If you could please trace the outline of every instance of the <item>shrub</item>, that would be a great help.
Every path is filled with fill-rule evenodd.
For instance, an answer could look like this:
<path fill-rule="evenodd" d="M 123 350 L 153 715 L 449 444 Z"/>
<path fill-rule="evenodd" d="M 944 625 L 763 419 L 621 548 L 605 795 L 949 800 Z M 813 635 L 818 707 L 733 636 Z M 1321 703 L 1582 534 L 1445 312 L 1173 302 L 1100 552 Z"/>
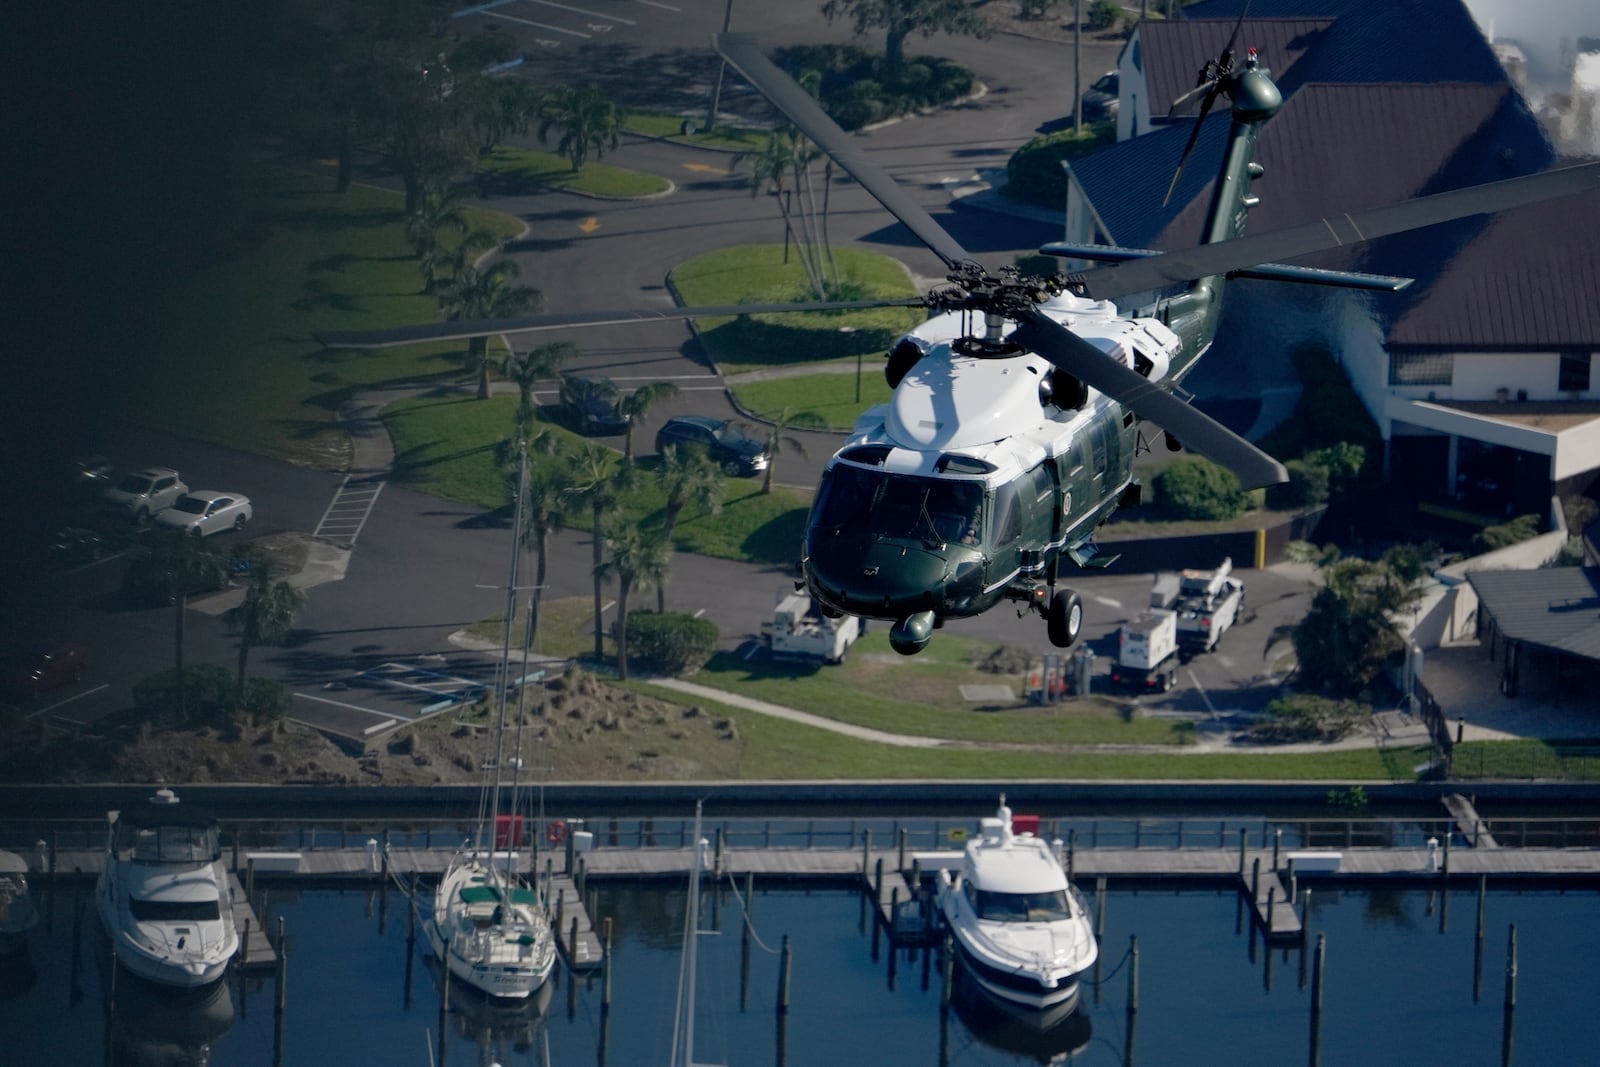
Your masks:
<path fill-rule="evenodd" d="M 280 718 L 288 711 L 292 701 L 288 688 L 276 680 L 260 677 L 251 677 L 247 679 L 242 705 L 240 710 L 250 724 L 258 726 L 270 724 Z"/>
<path fill-rule="evenodd" d="M 975 79 L 970 71 L 948 60 L 936 57 L 919 57 L 896 68 L 887 67 L 883 55 L 847 45 L 809 45 L 779 49 L 775 61 L 804 84 L 808 73 L 816 75 L 820 105 L 843 128 L 851 131 L 867 124 L 924 108 L 950 103 L 970 93 Z"/>
<path fill-rule="evenodd" d="M 1505 523 L 1487 527 L 1474 536 L 1470 545 L 1475 552 L 1480 553 L 1492 551 L 1528 540 L 1539 534 L 1539 517 L 1533 514 L 1526 514 L 1515 518 Z"/>
<path fill-rule="evenodd" d="M 1103 31 L 1111 29 L 1119 23 L 1123 16 L 1123 8 L 1113 0 L 1095 0 L 1089 7 L 1086 18 L 1086 26 L 1093 31 Z"/>
<path fill-rule="evenodd" d="M 228 669 L 214 664 L 201 664 L 184 667 L 184 702 L 185 715 L 181 725 L 221 724 L 231 719 L 235 706 L 236 678 Z M 142 679 L 134 685 L 133 698 L 135 708 L 145 717 L 153 720 L 168 719 L 176 722 L 179 706 L 179 677 L 176 669 L 170 669 Z"/>
<path fill-rule="evenodd" d="M 683 675 L 693 673 L 706 663 L 715 651 L 720 634 L 715 624 L 708 619 L 680 613 L 657 613 L 646 609 L 628 612 L 628 635 L 630 659 L 647 669 L 670 675 Z"/>
<path fill-rule="evenodd" d="M 1284 465 L 1289 477 L 1288 482 L 1270 487 L 1268 497 L 1273 507 L 1286 510 L 1319 506 L 1326 502 L 1330 494 L 1330 478 L 1327 468 L 1307 459 L 1290 459 Z"/>
<path fill-rule="evenodd" d="M 1298 694 L 1273 700 L 1266 709 L 1269 719 L 1252 727 L 1249 735 L 1258 741 L 1271 742 L 1335 741 L 1344 736 L 1360 722 L 1364 714 L 1363 706 L 1348 700 L 1337 700 L 1309 694 Z"/>
<path fill-rule="evenodd" d="M 1066 130 L 1035 138 L 1024 145 L 1008 160 L 1006 195 L 1019 200 L 1060 211 L 1065 202 L 1067 183 L 1062 162 L 1094 151 L 1114 141 L 1115 129 L 1113 122 L 1083 126 L 1081 131 Z"/>
<path fill-rule="evenodd" d="M 1156 477 L 1157 493 L 1164 511 L 1173 518 L 1211 521 L 1235 518 L 1245 510 L 1250 498 L 1241 487 L 1237 476 L 1225 468 L 1206 459 L 1195 457 L 1176 460 Z"/>

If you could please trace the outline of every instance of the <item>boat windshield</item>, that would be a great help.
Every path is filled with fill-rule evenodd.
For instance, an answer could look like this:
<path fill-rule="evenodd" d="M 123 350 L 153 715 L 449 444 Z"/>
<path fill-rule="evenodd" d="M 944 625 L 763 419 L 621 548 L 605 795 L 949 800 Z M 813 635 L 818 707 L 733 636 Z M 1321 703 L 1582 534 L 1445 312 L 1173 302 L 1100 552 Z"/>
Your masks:
<path fill-rule="evenodd" d="M 840 533 L 865 533 L 877 537 L 975 544 L 981 536 L 983 513 L 983 486 L 979 482 L 903 475 L 839 464 L 827 470 L 812 516 L 811 526 L 830 528 Z"/>
<path fill-rule="evenodd" d="M 129 897 L 129 912 L 135 920 L 145 922 L 185 922 L 216 921 L 221 919 L 220 905 L 217 899 L 190 901 L 153 901 Z"/>
<path fill-rule="evenodd" d="M 983 920 L 1006 922 L 1046 922 L 1070 919 L 1072 915 L 1066 891 L 1058 890 L 1034 893 L 1007 893 L 978 890 L 974 893 L 973 907 L 978 917 Z"/>
<path fill-rule="evenodd" d="M 171 863 L 175 864 L 211 862 L 220 855 L 216 828 L 206 826 L 166 825 L 154 827 L 137 827 L 118 823 L 114 847 L 118 854 L 141 863 Z"/>

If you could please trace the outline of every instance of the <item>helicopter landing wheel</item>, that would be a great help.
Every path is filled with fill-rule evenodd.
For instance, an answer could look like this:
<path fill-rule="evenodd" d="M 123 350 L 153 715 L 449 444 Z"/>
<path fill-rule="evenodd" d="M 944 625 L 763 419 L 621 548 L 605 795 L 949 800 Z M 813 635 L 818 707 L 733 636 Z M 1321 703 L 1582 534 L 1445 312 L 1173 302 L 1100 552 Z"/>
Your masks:
<path fill-rule="evenodd" d="M 1052 645 L 1059 648 L 1070 647 L 1079 636 L 1083 623 L 1083 608 L 1081 599 L 1076 592 L 1070 589 L 1059 589 L 1052 596 L 1046 618 L 1048 636 Z"/>

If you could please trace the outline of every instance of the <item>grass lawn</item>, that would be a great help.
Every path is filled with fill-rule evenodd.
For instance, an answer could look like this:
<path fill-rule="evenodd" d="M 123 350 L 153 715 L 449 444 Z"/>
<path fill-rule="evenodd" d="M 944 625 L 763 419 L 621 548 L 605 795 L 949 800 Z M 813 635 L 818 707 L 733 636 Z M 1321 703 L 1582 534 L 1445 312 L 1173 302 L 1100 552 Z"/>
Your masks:
<path fill-rule="evenodd" d="M 813 412 L 822 417 L 830 428 L 847 432 L 861 413 L 871 406 L 889 401 L 891 392 L 883 376 L 884 360 L 880 354 L 863 358 L 860 374 L 819 374 L 777 377 L 761 380 L 740 382 L 732 387 L 742 407 L 756 415 L 771 418 L 788 408 Z"/>
<path fill-rule="evenodd" d="M 700 319 L 696 325 L 713 360 L 725 375 L 776 366 L 855 358 L 858 354 L 880 358 L 898 336 L 926 317 L 918 308 L 884 308 L 850 312 L 796 313 Z M 803 269 L 794 253 L 785 264 L 782 245 L 755 245 L 723 249 L 683 262 L 670 273 L 671 284 L 685 305 L 803 301 L 809 299 Z M 860 287 L 862 295 L 852 299 L 907 298 L 919 295 L 903 265 L 891 258 L 855 249 L 835 250 L 841 276 Z"/>
<path fill-rule="evenodd" d="M 574 172 L 569 159 L 561 154 L 500 146 L 480 161 L 480 170 L 501 181 L 528 188 L 550 188 L 615 198 L 638 198 L 660 195 L 671 191 L 673 183 L 657 175 L 620 168 L 589 160 L 582 171 Z"/>
<path fill-rule="evenodd" d="M 683 133 L 686 116 L 639 110 L 628 110 L 624 116 L 624 127 L 631 132 L 651 137 L 664 138 L 690 145 L 740 152 L 757 153 L 763 150 L 771 135 L 767 131 L 735 126 L 724 123 L 709 131 L 704 130 L 705 118 L 703 114 L 689 118 L 697 132 L 690 134 Z"/>
<path fill-rule="evenodd" d="M 128 379 L 128 411 L 135 417 L 173 433 L 312 466 L 338 468 L 345 460 L 349 442 L 334 424 L 339 404 L 364 387 L 400 380 L 460 376 L 464 346 L 447 343 L 362 351 L 326 349 L 311 336 L 317 331 L 369 329 L 436 320 L 435 300 L 423 293 L 417 264 L 404 234 L 401 195 L 356 185 L 343 194 L 333 191 L 333 177 L 265 166 L 255 170 L 249 243 L 234 256 L 174 282 L 165 301 L 151 311 L 161 358 Z M 473 211 L 471 224 L 506 238 L 520 229 L 516 220 L 493 212 Z"/>

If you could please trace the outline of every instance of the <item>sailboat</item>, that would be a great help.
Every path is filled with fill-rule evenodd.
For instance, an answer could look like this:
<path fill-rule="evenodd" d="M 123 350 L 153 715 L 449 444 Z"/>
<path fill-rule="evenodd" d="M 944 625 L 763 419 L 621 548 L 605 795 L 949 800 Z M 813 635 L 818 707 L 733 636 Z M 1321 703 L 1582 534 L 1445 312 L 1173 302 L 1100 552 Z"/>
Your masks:
<path fill-rule="evenodd" d="M 700 872 L 707 864 L 707 843 L 701 839 L 703 801 L 697 800 L 693 839 L 687 913 L 685 922 L 671 1060 L 671 1067 L 715 1067 L 711 1065 L 697 1063 L 694 1058 L 697 968 L 697 949 L 699 937 L 704 933 L 699 926 Z"/>
<path fill-rule="evenodd" d="M 514 829 L 521 820 L 500 818 L 505 761 L 505 711 L 511 684 L 510 637 L 515 604 L 517 561 L 523 521 L 527 461 L 525 446 L 521 459 L 507 591 L 505 638 L 502 656 L 492 772 L 481 796 L 475 835 L 458 850 L 436 890 L 432 915 L 424 927 L 432 949 L 450 974 L 490 997 L 527 999 L 544 986 L 554 968 L 557 949 L 549 908 L 536 889 L 525 882 L 518 870 L 517 835 L 501 827 Z"/>

